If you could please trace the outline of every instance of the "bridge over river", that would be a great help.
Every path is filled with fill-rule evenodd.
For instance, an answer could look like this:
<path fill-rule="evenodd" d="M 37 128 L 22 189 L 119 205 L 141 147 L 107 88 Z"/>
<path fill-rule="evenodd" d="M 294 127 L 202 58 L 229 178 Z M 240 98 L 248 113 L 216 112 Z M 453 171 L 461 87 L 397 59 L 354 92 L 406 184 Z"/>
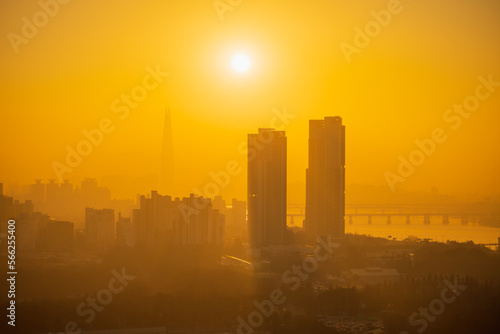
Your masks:
<path fill-rule="evenodd" d="M 386 217 L 387 224 L 391 224 L 391 217 L 405 217 L 406 224 L 410 224 L 414 222 L 426 224 L 430 224 L 432 220 L 438 219 L 444 225 L 449 224 L 450 219 L 459 219 L 464 226 L 470 222 L 475 223 L 491 218 L 491 214 L 481 212 L 481 210 L 471 205 L 455 204 L 446 204 L 442 205 L 428 204 L 346 204 L 346 211 L 345 216 L 346 220 L 349 224 L 353 224 L 358 220 L 354 218 L 362 217 L 368 224 L 372 224 L 372 217 Z M 305 205 L 295 204 L 289 204 L 287 207 L 287 215 L 290 219 L 292 225 L 298 222 L 302 222 L 305 217 Z"/>

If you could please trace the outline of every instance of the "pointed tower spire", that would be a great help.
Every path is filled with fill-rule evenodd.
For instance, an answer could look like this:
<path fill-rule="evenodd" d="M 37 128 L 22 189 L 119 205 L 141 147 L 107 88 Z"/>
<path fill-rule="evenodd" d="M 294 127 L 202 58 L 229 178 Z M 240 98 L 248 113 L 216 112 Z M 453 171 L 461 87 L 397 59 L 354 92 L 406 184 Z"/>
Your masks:
<path fill-rule="evenodd" d="M 164 129 L 162 151 L 161 181 L 161 185 L 162 191 L 166 195 L 171 195 L 175 188 L 174 159 L 173 142 L 173 138 L 171 120 L 171 115 L 170 110 L 168 107 L 165 112 Z"/>

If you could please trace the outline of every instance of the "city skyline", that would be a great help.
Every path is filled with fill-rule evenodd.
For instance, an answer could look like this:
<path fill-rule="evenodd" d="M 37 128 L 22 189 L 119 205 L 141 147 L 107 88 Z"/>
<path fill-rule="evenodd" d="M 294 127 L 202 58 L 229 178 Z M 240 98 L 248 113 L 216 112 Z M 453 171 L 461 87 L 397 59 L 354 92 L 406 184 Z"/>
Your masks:
<path fill-rule="evenodd" d="M 237 160 L 243 171 L 219 194 L 228 198 L 246 198 L 246 154 L 241 154 L 237 144 L 246 141 L 246 134 L 260 127 L 272 127 L 270 123 L 277 116 L 276 126 L 284 125 L 295 149 L 288 157 L 288 180 L 305 185 L 308 120 L 321 118 L 330 113 L 342 113 L 343 120 L 352 126 L 347 139 L 351 144 L 347 164 L 353 166 L 346 176 L 346 185 L 365 184 L 389 188 L 385 172 L 399 176 L 400 155 L 406 161 L 419 146 L 415 142 L 432 138 L 433 129 L 442 128 L 447 139 L 418 167 L 404 182 L 395 182 L 396 191 L 429 191 L 434 187 L 447 194 L 474 192 L 490 194 L 499 192 L 498 133 L 494 127 L 498 120 L 500 69 L 498 63 L 498 3 L 487 0 L 472 4 L 447 0 L 439 4 L 400 2 L 399 14 L 391 14 L 390 25 L 381 28 L 377 36 L 367 36 L 364 28 L 387 10 L 388 0 L 371 4 L 325 3 L 301 22 L 302 4 L 279 1 L 271 4 L 241 6 L 225 13 L 226 20 L 222 22 L 210 3 L 192 7 L 187 4 L 121 4 L 114 2 L 103 5 L 96 3 L 61 5 L 55 16 L 26 44 L 20 44 L 16 54 L 8 37 L 0 46 L 3 62 L 1 124 L 14 124 L 3 131 L 11 143 L 2 149 L 3 163 L 0 170 L 5 184 L 28 184 L 34 179 L 57 179 L 53 161 L 72 169 L 60 176 L 77 182 L 88 176 L 106 180 L 120 175 L 131 180 L 155 175 L 159 183 L 165 107 L 170 107 L 174 121 L 176 165 L 184 167 L 177 174 L 184 181 L 179 192 L 184 194 L 205 183 L 211 171 L 217 172 L 230 160 Z M 87 138 L 81 131 L 99 129 L 103 119 L 110 119 L 112 132 L 103 134 L 102 142 L 74 168 L 66 163 L 67 146 L 74 150 Z M 14 33 L 22 37 L 24 16 L 29 20 L 41 9 L 37 3 L 20 2 L 5 4 L 8 17 L 0 25 L 5 34 Z M 134 25 L 135 34 L 110 44 L 122 30 L 128 31 L 127 17 L 134 17 L 139 12 L 149 17 L 148 23 Z M 240 72 L 233 70 L 231 58 L 238 53 L 245 53 L 252 63 L 248 71 Z M 465 108 L 481 82 L 491 83 L 477 91 L 486 98 L 472 113 Z M 350 54 L 351 63 L 346 58 L 340 44 L 353 46 L 359 53 Z M 92 21 L 92 15 L 98 15 L 93 29 L 82 29 L 81 20 Z M 131 198 L 127 190 L 116 187 L 116 198 Z M 474 17 L 473 30 L 453 23 L 466 21 Z M 143 101 L 140 94 L 144 79 L 149 89 Z M 123 102 L 122 96 L 132 96 L 132 90 L 139 101 Z M 464 163 L 458 151 L 474 160 L 474 164 Z M 203 24 L 204 35 L 191 27 L 196 24 Z M 278 15 L 284 9 L 291 19 Z M 213 143 L 197 139 L 211 137 Z M 92 52 L 94 45 L 103 52 Z M 257 15 L 261 25 L 254 26 Z M 146 193 L 149 187 L 135 191 Z"/>
<path fill-rule="evenodd" d="M 500 327 L 500 158 L 500 0 L 457 0 L 289 1 L 200 0 L 186 1 L 10 0 L 0 2 L 0 118 L 0 238 L 2 334 L 144 334 L 444 334 L 498 334 Z"/>

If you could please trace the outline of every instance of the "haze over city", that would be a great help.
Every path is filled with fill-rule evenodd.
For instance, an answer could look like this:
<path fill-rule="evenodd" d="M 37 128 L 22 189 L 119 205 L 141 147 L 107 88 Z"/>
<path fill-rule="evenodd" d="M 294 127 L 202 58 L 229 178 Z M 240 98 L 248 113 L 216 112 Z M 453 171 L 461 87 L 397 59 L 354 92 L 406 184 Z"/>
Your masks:
<path fill-rule="evenodd" d="M 369 2 L 276 0 L 271 2 L 234 0 L 121 2 L 117 1 L 21 0 L 0 3 L 0 29 L 4 37 L 0 45 L 0 123 L 4 140 L 0 150 L 0 257 L 2 265 L 2 333 L 390 333 L 497 333 L 500 328 L 500 155 L 500 2 L 492 0 L 467 1 L 379 0 Z"/>
<path fill-rule="evenodd" d="M 244 170 L 220 194 L 229 197 L 245 198 L 246 155 L 238 153 L 238 144 L 245 141 L 246 134 L 259 127 L 270 127 L 274 108 L 294 115 L 285 126 L 291 146 L 288 159 L 288 182 L 305 182 L 307 147 L 307 120 L 340 114 L 349 126 L 346 183 L 387 185 L 384 172 L 397 172 L 400 155 L 406 158 L 417 148 L 414 140 L 430 138 L 434 128 L 443 128 L 448 138 L 405 182 L 396 185 L 402 189 L 428 191 L 434 186 L 442 192 L 498 192 L 499 151 L 498 112 L 500 101 L 495 92 L 454 130 L 455 120 L 447 122 L 443 119 L 445 112 L 475 92 L 479 75 L 499 82 L 498 3 L 494 1 L 466 2 L 401 2 L 387 25 L 362 49 L 346 58 L 340 44 L 345 43 L 355 47 L 356 27 L 363 29 L 373 18 L 370 12 L 387 9 L 388 1 L 350 4 L 336 1 L 305 4 L 297 1 L 278 1 L 264 4 L 244 2 L 233 10 L 225 12 L 223 22 L 211 3 L 169 3 L 151 0 L 147 5 L 135 3 L 86 1 L 66 3 L 26 44 L 18 43 L 16 53 L 9 38 L 1 44 L 2 72 L 1 123 L 12 125 L 2 129 L 10 144 L 3 149 L 2 175 L 8 175 L 7 183 L 29 183 L 36 179 L 57 178 L 52 166 L 53 161 L 64 163 L 67 145 L 73 148 L 85 138 L 81 131 L 97 128 L 101 119 L 110 118 L 117 128 L 76 168 L 62 177 L 79 181 L 86 177 L 114 177 L 122 175 L 133 179 L 160 174 L 164 110 L 168 106 L 172 112 L 176 168 L 181 195 L 207 182 L 209 172 L 223 169 L 229 159 L 238 161 Z M 168 74 L 122 121 L 123 112 L 112 112 L 126 104 L 121 102 L 113 108 L 112 103 L 144 81 L 148 67 Z M 3 3 L 1 30 L 22 36 L 23 16 L 30 17 L 41 9 L 37 2 L 23 1 Z M 242 74 L 231 67 L 231 58 L 238 53 L 245 53 L 251 61 L 250 69 Z M 115 197 L 130 197 L 145 189 L 129 190 L 115 189 Z"/>

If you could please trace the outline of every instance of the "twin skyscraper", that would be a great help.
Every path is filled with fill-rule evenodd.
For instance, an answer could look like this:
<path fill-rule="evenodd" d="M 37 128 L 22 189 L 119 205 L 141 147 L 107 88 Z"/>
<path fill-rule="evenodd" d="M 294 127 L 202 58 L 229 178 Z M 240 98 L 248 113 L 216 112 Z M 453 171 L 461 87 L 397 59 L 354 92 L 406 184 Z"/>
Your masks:
<path fill-rule="evenodd" d="M 309 120 L 309 136 L 308 167 L 306 171 L 306 201 L 305 218 L 303 227 L 308 240 L 313 241 L 319 237 L 337 239 L 345 236 L 345 127 L 342 123 L 341 117 L 325 117 L 325 120 Z M 286 199 L 287 193 L 287 139 L 284 131 L 264 128 L 259 130 L 257 134 L 248 134 L 248 221 L 250 241 L 253 247 L 280 245 L 285 242 L 287 209 Z"/>

